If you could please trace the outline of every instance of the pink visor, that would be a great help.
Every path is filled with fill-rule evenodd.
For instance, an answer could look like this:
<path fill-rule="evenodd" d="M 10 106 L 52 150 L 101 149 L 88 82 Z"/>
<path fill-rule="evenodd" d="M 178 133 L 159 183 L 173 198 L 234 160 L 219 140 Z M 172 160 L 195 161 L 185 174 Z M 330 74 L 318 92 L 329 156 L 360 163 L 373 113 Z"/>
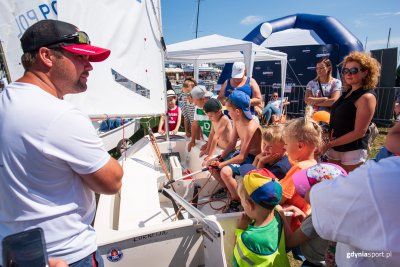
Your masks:
<path fill-rule="evenodd" d="M 89 55 L 89 61 L 92 62 L 99 62 L 103 61 L 108 58 L 111 52 L 109 49 L 102 48 L 90 45 L 91 44 L 72 44 L 74 45 L 69 45 L 65 46 L 65 45 L 61 46 L 63 49 L 76 54 L 85 55 Z"/>

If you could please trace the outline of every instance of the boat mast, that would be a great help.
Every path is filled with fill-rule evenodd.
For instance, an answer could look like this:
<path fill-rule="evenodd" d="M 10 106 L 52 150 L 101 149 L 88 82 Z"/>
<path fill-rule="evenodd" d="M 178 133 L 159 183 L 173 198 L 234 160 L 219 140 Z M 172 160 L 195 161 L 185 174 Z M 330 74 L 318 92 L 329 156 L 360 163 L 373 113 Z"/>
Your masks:
<path fill-rule="evenodd" d="M 197 0 L 197 13 L 196 26 L 195 37 L 197 40 L 198 34 L 198 30 L 199 20 L 200 0 Z"/>
<path fill-rule="evenodd" d="M 8 83 L 12 82 L 11 81 L 10 73 L 8 67 L 6 60 L 5 55 L 2 44 L 2 42 L 0 39 L 0 55 L 1 63 L 4 68 L 6 76 Z"/>

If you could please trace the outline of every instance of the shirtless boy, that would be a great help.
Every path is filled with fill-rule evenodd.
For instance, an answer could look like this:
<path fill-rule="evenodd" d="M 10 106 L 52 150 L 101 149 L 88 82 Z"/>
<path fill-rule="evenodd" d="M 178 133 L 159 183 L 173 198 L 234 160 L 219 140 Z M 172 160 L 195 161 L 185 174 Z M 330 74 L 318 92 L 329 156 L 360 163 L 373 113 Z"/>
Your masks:
<path fill-rule="evenodd" d="M 228 117 L 224 115 L 222 111 L 222 107 L 221 103 L 216 99 L 212 98 L 207 101 L 203 107 L 203 109 L 206 114 L 211 121 L 212 125 L 210 135 L 208 141 L 207 147 L 205 151 L 200 153 L 200 157 L 205 154 L 208 157 L 205 157 L 204 161 L 208 166 L 207 162 L 213 155 L 217 146 L 225 150 L 229 142 L 232 131 L 232 125 Z"/>
<path fill-rule="evenodd" d="M 234 90 L 228 98 L 226 105 L 230 116 L 234 124 L 233 131 L 226 149 L 222 152 L 221 157 L 224 161 L 217 163 L 221 173 L 213 172 L 214 176 L 221 182 L 223 186 L 227 188 L 231 197 L 231 201 L 225 212 L 234 212 L 239 211 L 240 205 L 240 199 L 236 190 L 237 182 L 234 178 L 234 175 L 240 175 L 239 167 L 244 164 L 252 163 L 257 155 L 261 152 L 262 135 L 257 122 L 252 117 L 250 110 L 250 99 L 248 95 L 238 90 Z M 239 137 L 241 144 L 240 150 L 235 151 L 235 147 Z"/>

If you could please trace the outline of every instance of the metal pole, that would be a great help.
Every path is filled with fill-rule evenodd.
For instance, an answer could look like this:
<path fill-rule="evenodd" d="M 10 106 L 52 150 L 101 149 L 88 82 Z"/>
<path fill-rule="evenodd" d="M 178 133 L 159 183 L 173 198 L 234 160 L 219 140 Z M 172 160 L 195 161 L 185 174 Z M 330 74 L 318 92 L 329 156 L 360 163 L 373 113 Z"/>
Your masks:
<path fill-rule="evenodd" d="M 198 31 L 199 17 L 199 16 L 200 0 L 197 0 L 198 5 L 197 6 L 197 15 L 196 28 L 195 37 L 197 40 L 198 35 Z"/>
<path fill-rule="evenodd" d="M 390 27 L 389 30 L 387 42 L 387 48 L 389 48 L 390 41 L 391 29 Z"/>
<path fill-rule="evenodd" d="M 0 55 L 2 62 L 3 65 L 5 70 L 6 77 L 8 81 L 8 83 L 11 83 L 11 79 L 10 74 L 6 60 L 4 51 L 3 49 L 2 42 L 0 39 Z"/>
<path fill-rule="evenodd" d="M 367 36 L 365 41 L 365 45 L 364 49 L 366 52 L 367 48 L 368 36 Z"/>

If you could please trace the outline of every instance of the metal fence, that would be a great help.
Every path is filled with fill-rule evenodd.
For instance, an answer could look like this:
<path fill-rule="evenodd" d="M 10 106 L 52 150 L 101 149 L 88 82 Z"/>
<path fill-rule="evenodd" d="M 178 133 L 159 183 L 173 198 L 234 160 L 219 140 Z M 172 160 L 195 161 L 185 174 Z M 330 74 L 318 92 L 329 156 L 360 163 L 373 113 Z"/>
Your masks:
<path fill-rule="evenodd" d="M 394 108 L 394 103 L 396 96 L 400 94 L 400 87 L 376 87 L 377 99 L 377 108 L 373 120 L 378 126 L 385 127 L 389 127 L 393 124 L 394 114 L 393 110 Z M 300 86 L 292 86 L 290 90 L 286 90 L 283 97 L 287 97 L 290 102 L 287 108 L 287 117 L 299 117 L 304 115 L 304 111 L 305 107 L 304 98 L 306 87 Z M 264 101 L 267 103 L 271 97 L 271 93 L 278 91 L 280 94 L 280 88 L 275 87 L 266 85 L 260 86 L 262 96 L 264 94 Z"/>

